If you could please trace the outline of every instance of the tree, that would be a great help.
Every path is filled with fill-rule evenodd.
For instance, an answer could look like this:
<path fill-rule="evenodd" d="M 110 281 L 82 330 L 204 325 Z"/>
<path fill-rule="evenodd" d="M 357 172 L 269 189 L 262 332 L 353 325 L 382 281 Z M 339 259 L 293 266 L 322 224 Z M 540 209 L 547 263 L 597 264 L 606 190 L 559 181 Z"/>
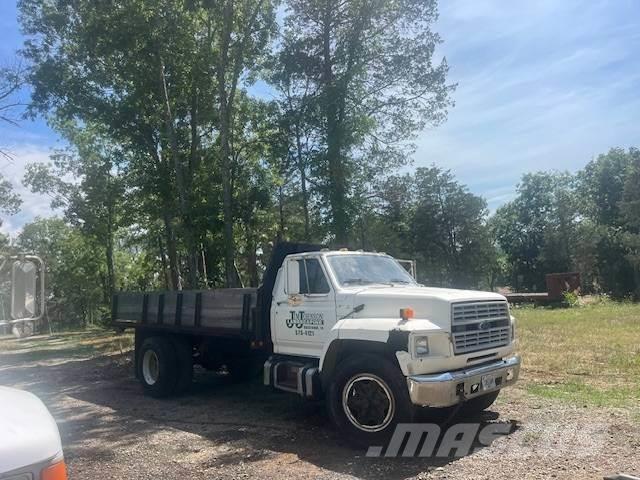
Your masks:
<path fill-rule="evenodd" d="M 211 35 L 198 29 L 207 28 L 188 3 L 173 1 L 151 2 L 139 0 L 120 0 L 108 3 L 64 0 L 53 5 L 41 0 L 20 0 L 22 26 L 29 37 L 23 52 L 31 64 L 29 79 L 33 86 L 33 109 L 57 119 L 79 119 L 83 122 L 102 126 L 112 140 L 133 152 L 130 169 L 135 171 L 139 186 L 156 200 L 149 214 L 158 214 L 163 225 L 173 289 L 181 287 L 181 270 L 178 259 L 177 244 L 181 235 L 186 243 L 187 273 L 188 283 L 195 287 L 197 282 L 197 239 L 192 227 L 191 196 L 193 181 L 202 164 L 201 136 L 210 129 L 214 107 L 213 102 L 215 86 L 207 75 L 207 65 L 201 62 L 208 52 Z M 59 21 L 63 18 L 75 18 L 73 22 Z"/>
<path fill-rule="evenodd" d="M 19 63 L 12 65 L 0 67 L 0 122 L 16 126 L 18 125 L 19 118 L 15 113 L 18 108 L 24 106 L 18 96 L 25 83 L 25 71 Z M 0 156 L 11 159 L 11 154 L 2 146 L 0 149 Z"/>
<path fill-rule="evenodd" d="M 54 154 L 49 165 L 39 163 L 27 165 L 24 183 L 30 187 L 33 192 L 48 194 L 52 197 L 52 209 L 64 207 L 66 218 L 74 225 L 78 227 L 97 245 L 101 245 L 104 254 L 107 273 L 104 295 L 106 303 L 110 302 L 111 297 L 117 286 L 114 243 L 117 230 L 123 223 L 124 179 L 121 174 L 126 158 L 125 154 L 117 147 L 112 146 L 95 126 L 85 126 L 83 129 L 68 123 L 57 127 L 73 147 Z M 65 182 L 66 177 L 73 179 Z"/>
<path fill-rule="evenodd" d="M 235 167 L 233 161 L 234 125 L 238 102 L 245 84 L 255 78 L 254 70 L 275 31 L 274 3 L 270 0 L 253 0 L 213 2 L 164 0 L 157 2 L 145 0 L 117 0 L 112 3 L 64 0 L 53 5 L 43 0 L 20 0 L 22 25 L 30 38 L 23 51 L 31 63 L 30 79 L 34 87 L 34 108 L 58 118 L 75 119 L 102 126 L 113 140 L 131 152 L 131 179 L 137 182 L 136 187 L 153 197 L 154 203 L 140 202 L 141 206 L 149 209 L 144 214 L 162 222 L 173 288 L 181 288 L 185 276 L 187 286 L 197 287 L 204 272 L 200 249 L 218 220 L 208 212 L 213 226 L 194 216 L 202 212 L 194 193 L 218 180 L 222 184 L 221 199 L 222 208 L 226 282 L 230 287 L 236 283 L 233 191 L 231 185 Z M 73 18 L 78 21 L 61 23 L 60 18 Z M 186 267 L 180 264 L 180 258 L 186 259 Z"/>
<path fill-rule="evenodd" d="M 631 148 L 628 153 L 630 159 L 630 163 L 624 185 L 622 199 L 619 205 L 621 214 L 627 230 L 623 237 L 623 242 L 627 250 L 626 258 L 632 266 L 634 270 L 635 286 L 634 294 L 636 299 L 640 299 L 640 151 L 636 148 Z"/>
<path fill-rule="evenodd" d="M 21 104 L 15 97 L 23 84 L 23 70 L 19 67 L 6 67 L 0 68 L 0 121 L 15 125 L 17 121 L 11 113 Z M 10 215 L 17 213 L 22 202 L 19 196 L 14 192 L 12 184 L 0 173 L 0 213 Z M 11 155 L 0 146 L 0 155 L 11 161 Z M 3 223 L 0 218 L 0 225 Z"/>
<path fill-rule="evenodd" d="M 5 214 L 12 215 L 18 212 L 19 209 L 22 202 L 19 196 L 13 191 L 13 185 L 0 174 L 0 213 Z M 1 219 L 0 224 L 1 226 Z"/>
<path fill-rule="evenodd" d="M 430 28 L 437 15 L 435 0 L 403 0 L 395 2 L 361 0 L 292 0 L 287 20 L 284 47 L 299 61 L 298 75 L 311 85 L 319 114 L 317 128 L 321 151 L 313 170 L 318 180 L 318 190 L 327 208 L 333 234 L 338 244 L 347 243 L 351 226 L 349 219 L 352 213 L 349 200 L 358 184 L 391 167 L 406 162 L 407 141 L 427 124 L 434 125 L 444 120 L 452 87 L 446 85 L 447 64 L 444 60 L 438 65 L 433 64 L 434 49 L 441 39 Z"/>
<path fill-rule="evenodd" d="M 487 225 L 488 210 L 485 200 L 469 192 L 465 186 L 459 184 L 450 173 L 433 166 L 429 168 L 418 168 L 415 175 L 416 191 L 416 206 L 413 215 L 413 243 L 415 251 L 423 261 L 424 277 L 432 284 L 460 287 L 478 287 L 485 278 L 485 273 L 494 254 L 494 250 Z"/>
<path fill-rule="evenodd" d="M 571 268 L 575 221 L 577 214 L 573 193 L 572 178 L 569 174 L 553 172 L 539 172 L 532 174 L 525 174 L 517 188 L 517 198 L 497 210 L 493 223 L 497 241 L 511 266 L 512 282 L 513 288 L 537 291 L 545 288 L 544 274 L 567 271 Z"/>
<path fill-rule="evenodd" d="M 467 188 L 459 183 L 450 172 L 433 167 L 417 169 L 414 175 L 392 176 L 376 186 L 376 194 L 370 197 L 368 207 L 364 209 L 367 213 L 361 217 L 361 248 L 388 252 L 398 258 L 416 259 L 419 279 L 427 284 L 434 285 L 474 288 L 492 283 L 491 272 L 498 260 L 487 221 L 488 213 L 485 200 L 469 192 Z"/>
<path fill-rule="evenodd" d="M 83 325 L 100 321 L 107 316 L 108 308 L 105 304 L 103 294 L 104 262 L 94 254 L 94 246 L 83 234 L 60 219 L 37 219 L 25 225 L 16 242 L 23 251 L 33 252 L 43 258 L 47 269 L 45 278 L 48 297 L 47 309 L 50 317 L 60 319 L 69 324 L 79 323 Z"/>
<path fill-rule="evenodd" d="M 633 254 L 629 247 L 633 248 L 633 241 L 629 234 L 629 229 L 634 223 L 629 224 L 628 207 L 633 205 L 633 187 L 627 185 L 632 177 L 634 157 L 638 156 L 636 148 L 626 151 L 617 147 L 593 160 L 578 174 L 578 193 L 580 197 L 581 212 L 592 227 L 593 233 L 592 249 L 589 253 L 595 258 L 594 273 L 595 281 L 599 288 L 615 296 L 625 296 L 633 292 L 637 283 L 634 266 L 629 260 L 633 258 Z M 625 204 L 625 189 L 627 197 L 632 202 Z M 626 243 L 631 239 L 631 244 Z"/>
<path fill-rule="evenodd" d="M 318 106 L 315 100 L 315 86 L 309 76 L 305 75 L 302 67 L 306 61 L 305 53 L 290 35 L 283 38 L 284 45 L 281 50 L 269 59 L 266 77 L 278 93 L 278 124 L 282 135 L 276 140 L 279 147 L 279 169 L 282 182 L 280 196 L 282 204 L 284 186 L 297 178 L 299 182 L 299 201 L 301 205 L 303 221 L 303 231 L 300 238 L 306 241 L 312 240 L 311 209 L 312 190 L 309 179 L 313 162 L 319 154 L 320 139 L 317 126 L 319 125 Z M 284 217 L 282 213 L 280 235 L 284 235 Z M 284 204 L 279 209 L 284 212 Z"/>
<path fill-rule="evenodd" d="M 224 0 L 215 4 L 216 8 L 207 10 L 216 34 L 213 46 L 213 63 L 217 81 L 218 123 L 222 177 L 226 284 L 231 287 L 237 285 L 237 276 L 234 264 L 235 252 L 235 242 L 233 230 L 233 194 L 231 186 L 231 178 L 233 167 L 233 162 L 231 145 L 233 141 L 232 134 L 238 89 L 241 75 L 251 71 L 265 51 L 275 27 L 275 15 L 273 3 L 266 0 Z"/>

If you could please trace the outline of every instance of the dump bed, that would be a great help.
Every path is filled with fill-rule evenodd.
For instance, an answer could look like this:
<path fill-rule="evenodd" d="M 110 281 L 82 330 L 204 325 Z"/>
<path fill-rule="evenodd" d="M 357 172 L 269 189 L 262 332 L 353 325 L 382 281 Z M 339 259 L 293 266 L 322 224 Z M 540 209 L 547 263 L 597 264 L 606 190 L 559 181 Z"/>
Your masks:
<path fill-rule="evenodd" d="M 257 330 L 255 310 L 257 298 L 257 289 L 247 288 L 229 288 L 229 289 L 174 291 L 142 293 L 125 292 L 114 295 L 112 316 L 114 325 L 120 328 L 140 327 L 211 335 L 250 338 Z"/>

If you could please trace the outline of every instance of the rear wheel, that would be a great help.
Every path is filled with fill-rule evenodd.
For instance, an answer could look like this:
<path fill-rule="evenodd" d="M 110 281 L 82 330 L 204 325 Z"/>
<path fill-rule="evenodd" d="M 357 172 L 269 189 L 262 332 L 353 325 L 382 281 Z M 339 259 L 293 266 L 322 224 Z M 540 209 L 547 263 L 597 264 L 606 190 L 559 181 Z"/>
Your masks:
<path fill-rule="evenodd" d="M 326 399 L 329 412 L 334 423 L 351 442 L 361 446 L 367 446 L 386 441 L 394 433 L 397 423 L 409 423 L 413 421 L 415 408 L 410 400 L 405 378 L 400 369 L 388 360 L 370 355 L 363 355 L 346 359 L 336 373 L 328 389 Z"/>
<path fill-rule="evenodd" d="M 144 340 L 139 353 L 138 372 L 138 377 L 143 387 L 145 393 L 153 397 L 160 398 L 166 397 L 174 393 L 178 378 L 178 371 L 176 350 L 173 344 L 169 339 L 162 337 L 151 337 Z"/>

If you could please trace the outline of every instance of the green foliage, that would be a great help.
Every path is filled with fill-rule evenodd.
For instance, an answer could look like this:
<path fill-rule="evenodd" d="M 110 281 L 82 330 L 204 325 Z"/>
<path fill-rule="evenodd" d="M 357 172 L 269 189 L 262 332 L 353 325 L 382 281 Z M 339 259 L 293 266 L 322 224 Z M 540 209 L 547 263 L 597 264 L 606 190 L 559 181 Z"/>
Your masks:
<path fill-rule="evenodd" d="M 499 209 L 493 221 L 498 243 L 507 256 L 511 272 L 511 285 L 518 290 L 542 291 L 544 287 L 544 273 L 575 271 L 582 273 L 584 292 L 609 293 L 617 297 L 624 297 L 634 292 L 637 297 L 640 280 L 638 256 L 640 244 L 638 214 L 640 202 L 638 165 L 640 161 L 640 152 L 633 148 L 626 152 L 621 149 L 614 149 L 592 161 L 574 176 L 556 173 L 540 173 L 524 175 L 516 199 Z"/>
<path fill-rule="evenodd" d="M 5 214 L 15 214 L 19 209 L 22 202 L 19 196 L 13 191 L 13 187 L 11 183 L 7 180 L 0 174 L 0 213 Z"/>
<path fill-rule="evenodd" d="M 491 271 L 497 267 L 498 255 L 492 242 L 487 218 L 488 214 L 485 200 L 469 192 L 466 187 L 457 182 L 451 173 L 433 166 L 428 168 L 419 168 L 414 175 L 389 177 L 379 186 L 377 209 L 362 219 L 361 241 L 363 247 L 389 252 L 400 258 L 417 259 L 419 280 L 427 284 L 468 288 L 488 287 L 491 283 Z"/>
<path fill-rule="evenodd" d="M 564 306 L 572 308 L 580 305 L 580 300 L 578 294 L 574 292 L 572 292 L 566 291 L 568 292 L 563 292 L 563 302 L 562 302 Z"/>
<path fill-rule="evenodd" d="M 575 208 L 576 201 L 572 187 L 573 179 L 568 173 L 539 173 L 525 174 L 517 188 L 517 198 L 497 210 L 493 224 L 497 242 L 505 253 L 511 267 L 512 285 L 517 290 L 539 291 L 545 289 L 544 273 L 569 271 L 571 264 L 571 252 L 575 233 L 573 229 L 575 219 L 577 214 Z"/>
<path fill-rule="evenodd" d="M 450 172 L 432 168 L 419 168 L 416 172 L 416 203 L 412 221 L 412 230 L 414 250 L 422 261 L 424 281 L 431 284 L 472 288 L 477 287 L 485 280 L 484 273 L 492 259 L 494 251 L 487 226 L 488 211 L 485 200 L 471 193 L 454 179 Z"/>
<path fill-rule="evenodd" d="M 112 291 L 257 285 L 274 243 L 281 240 L 305 241 L 380 250 L 418 262 L 419 279 L 429 284 L 490 289 L 507 282 L 516 289 L 542 290 L 545 272 L 580 270 L 586 290 L 625 295 L 638 288 L 640 256 L 639 181 L 638 150 L 613 150 L 593 161 L 580 174 L 540 173 L 524 175 L 515 199 L 489 218 L 486 202 L 458 182 L 451 173 L 433 166 L 400 176 L 397 169 L 409 163 L 416 133 L 444 121 L 452 101 L 446 60 L 437 61 L 435 51 L 442 39 L 432 30 L 437 16 L 436 0 L 363 1 L 357 0 L 289 0 L 281 7 L 279 0 L 113 0 L 105 3 L 88 0 L 19 0 L 20 20 L 27 39 L 22 52 L 30 68 L 7 83 L 13 89 L 27 75 L 33 93 L 29 113 L 44 116 L 64 138 L 68 146 L 52 155 L 50 163 L 29 165 L 24 182 L 32 191 L 49 195 L 64 218 L 30 223 L 18 240 L 19 246 L 45 256 L 51 263 L 50 288 L 61 312 L 79 322 L 93 322 L 107 311 Z M 13 213 L 20 203 L 7 182 L 0 178 L 0 213 Z M 280 32 L 275 13 L 283 12 Z"/>
<path fill-rule="evenodd" d="M 101 256 L 95 254 L 95 245 L 78 228 L 70 226 L 60 219 L 37 219 L 31 223 L 25 225 L 17 240 L 17 247 L 23 251 L 34 252 L 42 257 L 46 266 L 46 290 L 49 296 L 47 304 L 48 314 L 50 319 L 61 324 L 79 324 L 83 325 L 101 322 L 106 319 L 108 308 L 104 298 L 104 287 L 106 280 L 106 269 L 104 261 Z"/>
<path fill-rule="evenodd" d="M 304 149 L 295 146 L 297 167 L 307 169 L 314 179 L 312 185 L 330 232 L 338 244 L 346 244 L 354 232 L 352 219 L 363 205 L 358 200 L 366 184 L 390 169 L 406 163 L 406 154 L 411 148 L 407 141 L 427 125 L 437 125 L 445 119 L 452 86 L 445 84 L 448 67 L 444 59 L 438 64 L 433 61 L 434 51 L 441 39 L 431 28 L 437 16 L 436 1 L 412 0 L 363 2 L 356 0 L 291 0 L 285 23 L 283 47 L 278 59 L 283 68 L 273 75 L 277 87 L 286 92 L 284 109 L 296 140 L 305 140 Z"/>

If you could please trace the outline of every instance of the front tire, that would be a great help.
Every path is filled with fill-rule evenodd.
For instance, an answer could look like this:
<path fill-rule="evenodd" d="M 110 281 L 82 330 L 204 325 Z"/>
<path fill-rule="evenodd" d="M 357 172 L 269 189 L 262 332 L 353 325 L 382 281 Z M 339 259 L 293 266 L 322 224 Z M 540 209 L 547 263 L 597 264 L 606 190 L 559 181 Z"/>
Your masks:
<path fill-rule="evenodd" d="M 410 400 L 406 380 L 400 369 L 389 360 L 367 354 L 347 358 L 339 367 L 327 391 L 326 397 L 327 407 L 332 420 L 339 430 L 353 443 L 359 446 L 379 445 L 388 440 L 395 430 L 396 425 L 400 423 L 411 423 L 414 419 L 415 408 Z"/>

